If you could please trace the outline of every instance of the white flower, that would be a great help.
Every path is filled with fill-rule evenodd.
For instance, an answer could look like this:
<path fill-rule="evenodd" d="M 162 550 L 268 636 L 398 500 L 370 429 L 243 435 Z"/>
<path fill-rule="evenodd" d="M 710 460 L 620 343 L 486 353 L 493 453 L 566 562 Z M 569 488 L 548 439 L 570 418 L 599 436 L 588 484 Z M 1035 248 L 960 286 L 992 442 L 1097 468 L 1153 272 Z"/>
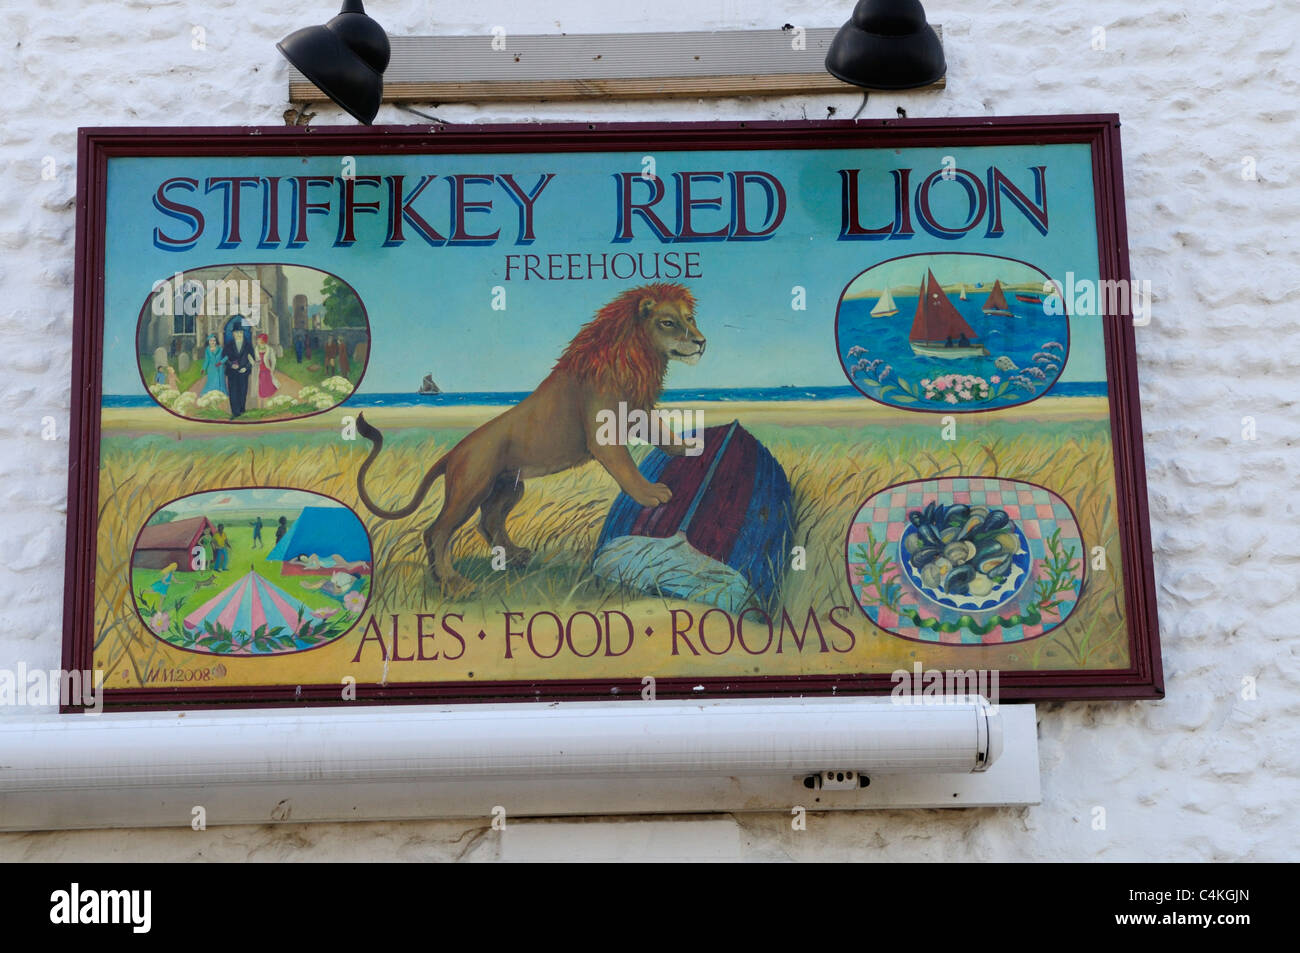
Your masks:
<path fill-rule="evenodd" d="M 334 376 L 323 381 L 321 386 L 323 389 L 344 395 L 350 394 L 353 389 L 352 383 L 342 376 Z"/>
<path fill-rule="evenodd" d="M 196 403 L 198 407 L 207 409 L 227 406 L 228 399 L 225 394 L 218 390 L 212 390 L 198 397 Z"/>

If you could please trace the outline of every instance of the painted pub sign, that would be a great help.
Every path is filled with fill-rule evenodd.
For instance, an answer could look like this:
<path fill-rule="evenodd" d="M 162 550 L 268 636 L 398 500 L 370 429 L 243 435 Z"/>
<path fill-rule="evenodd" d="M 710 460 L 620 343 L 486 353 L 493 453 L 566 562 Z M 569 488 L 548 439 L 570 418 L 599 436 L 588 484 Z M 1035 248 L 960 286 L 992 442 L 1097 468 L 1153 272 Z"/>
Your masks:
<path fill-rule="evenodd" d="M 887 122 L 396 128 L 81 130 L 74 407 L 65 630 L 66 667 L 101 670 L 110 707 L 391 701 L 890 693 L 903 672 L 986 671 L 1002 698 L 1159 697 L 1161 687 L 1133 340 L 1151 305 L 1128 278 L 1117 119 L 1096 116 Z"/>

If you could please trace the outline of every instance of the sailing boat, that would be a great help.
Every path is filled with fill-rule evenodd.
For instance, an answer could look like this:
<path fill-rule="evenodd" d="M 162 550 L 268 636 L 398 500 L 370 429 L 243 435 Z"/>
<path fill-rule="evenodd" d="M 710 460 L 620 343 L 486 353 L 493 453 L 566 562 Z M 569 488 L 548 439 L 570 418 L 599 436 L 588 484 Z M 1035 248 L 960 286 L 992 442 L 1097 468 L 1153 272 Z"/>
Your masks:
<path fill-rule="evenodd" d="M 999 280 L 995 280 L 994 285 L 982 309 L 985 314 L 1010 317 L 1014 315 L 1010 310 Z"/>
<path fill-rule="evenodd" d="M 890 316 L 898 313 L 898 308 L 888 287 L 886 288 L 876 304 L 872 309 L 870 313 L 872 317 L 879 317 Z"/>
<path fill-rule="evenodd" d="M 426 374 L 423 379 L 420 387 L 418 393 L 424 395 L 436 395 L 441 393 L 440 389 L 433 379 L 432 374 Z"/>
<path fill-rule="evenodd" d="M 959 299 L 963 301 L 967 300 L 967 291 L 964 283 L 960 285 L 960 290 Z"/>
<path fill-rule="evenodd" d="M 927 271 L 926 279 L 922 283 L 922 288 L 909 338 L 913 352 L 917 355 L 945 359 L 953 359 L 984 356 L 990 353 L 979 341 L 975 332 L 952 304 L 931 271 Z"/>

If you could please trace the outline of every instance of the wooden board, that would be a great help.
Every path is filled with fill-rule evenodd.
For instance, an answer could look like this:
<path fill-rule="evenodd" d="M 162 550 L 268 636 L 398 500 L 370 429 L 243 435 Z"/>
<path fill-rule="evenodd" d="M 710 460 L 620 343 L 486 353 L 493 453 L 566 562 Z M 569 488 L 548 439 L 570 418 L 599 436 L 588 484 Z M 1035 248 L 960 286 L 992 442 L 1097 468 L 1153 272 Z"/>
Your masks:
<path fill-rule="evenodd" d="M 443 36 L 391 37 L 392 60 L 385 74 L 384 102 L 467 102 L 576 100 L 599 97 L 633 99 L 858 93 L 858 89 L 826 73 L 823 64 L 828 46 L 839 28 L 808 28 L 800 39 L 793 29 L 696 32 L 569 35 Z M 289 99 L 293 102 L 326 102 L 328 97 L 290 66 Z M 942 78 L 927 89 L 942 88 L 946 81 Z"/>

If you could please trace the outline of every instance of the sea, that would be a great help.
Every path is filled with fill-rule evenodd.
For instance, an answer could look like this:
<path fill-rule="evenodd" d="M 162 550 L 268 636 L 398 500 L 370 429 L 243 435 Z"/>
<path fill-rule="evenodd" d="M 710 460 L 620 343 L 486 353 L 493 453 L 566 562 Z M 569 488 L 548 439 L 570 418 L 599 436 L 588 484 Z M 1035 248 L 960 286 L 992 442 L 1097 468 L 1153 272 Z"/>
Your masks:
<path fill-rule="evenodd" d="M 975 375 L 987 379 L 997 374 L 1004 382 L 1016 372 L 997 368 L 995 359 L 1008 356 L 1018 368 L 1037 366 L 1033 359 L 1051 341 L 1068 348 L 1068 322 L 1066 316 L 1044 314 L 1042 305 L 1016 301 L 1012 292 L 1006 294 L 1013 317 L 985 315 L 982 308 L 988 293 L 970 291 L 965 302 L 950 293 L 949 300 L 980 338 L 990 354 L 956 359 L 944 359 L 913 354 L 908 338 L 918 300 L 916 295 L 895 296 L 898 314 L 874 319 L 869 313 L 878 298 L 843 300 L 838 315 L 837 341 L 842 365 L 849 370 L 861 359 L 881 359 L 892 368 L 894 375 L 910 382 L 919 394 L 919 381 L 953 373 Z M 1022 403 L 1032 395 L 1016 387 L 1003 397 L 979 405 L 986 408 Z M 1057 384 L 1049 390 L 1054 395 L 1081 396 L 1077 385 Z M 1033 397 L 1042 396 L 1060 371 L 1056 371 L 1040 383 Z M 908 407 L 944 406 L 940 401 L 907 403 Z M 1098 394 L 1106 394 L 1104 382 L 1089 386 Z M 867 353 L 847 354 L 854 347 L 866 347 Z"/>
<path fill-rule="evenodd" d="M 862 393 L 846 383 L 842 386 L 792 386 L 753 388 L 667 389 L 661 398 L 664 403 L 814 401 L 844 399 L 861 399 Z M 381 407 L 509 406 L 521 402 L 531 391 L 513 392 L 467 392 L 424 395 L 413 393 L 359 393 L 346 400 L 341 406 L 358 408 Z M 1106 396 L 1105 382 L 1059 382 L 1050 389 L 1050 396 Z M 101 405 L 106 408 L 141 408 L 158 406 L 148 395 L 105 395 Z"/>

